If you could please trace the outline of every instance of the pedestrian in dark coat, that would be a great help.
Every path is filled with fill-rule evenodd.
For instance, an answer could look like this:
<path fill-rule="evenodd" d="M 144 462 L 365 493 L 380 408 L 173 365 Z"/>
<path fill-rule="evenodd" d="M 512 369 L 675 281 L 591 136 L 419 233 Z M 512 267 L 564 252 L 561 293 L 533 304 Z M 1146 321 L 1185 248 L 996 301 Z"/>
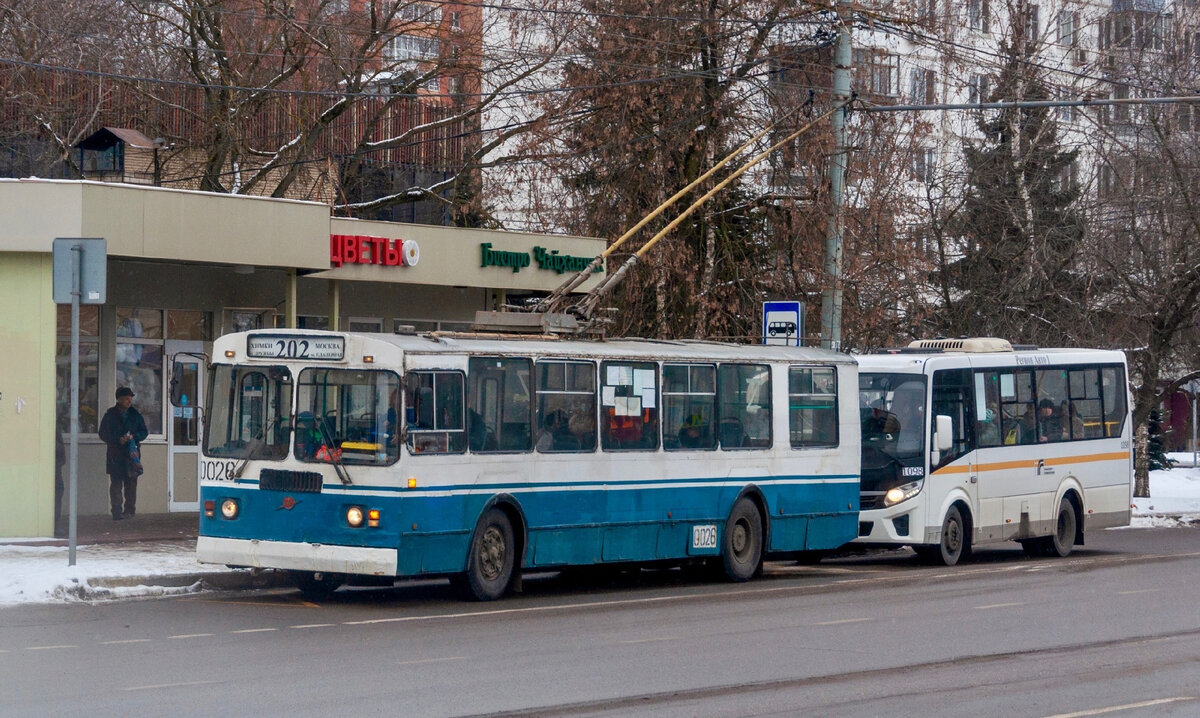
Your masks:
<path fill-rule="evenodd" d="M 134 394 L 129 387 L 121 387 L 116 392 L 116 405 L 108 409 L 101 422 L 98 434 L 107 445 L 106 470 L 110 477 L 110 505 L 113 519 L 132 518 L 136 510 L 137 477 L 141 472 L 140 454 L 138 448 L 143 440 L 149 435 L 144 419 L 132 405 Z"/>

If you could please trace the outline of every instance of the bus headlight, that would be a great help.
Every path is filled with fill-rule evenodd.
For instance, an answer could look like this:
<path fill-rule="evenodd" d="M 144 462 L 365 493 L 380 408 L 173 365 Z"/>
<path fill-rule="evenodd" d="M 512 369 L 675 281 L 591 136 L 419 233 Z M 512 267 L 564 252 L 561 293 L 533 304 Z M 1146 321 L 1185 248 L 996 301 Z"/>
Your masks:
<path fill-rule="evenodd" d="M 229 498 L 224 500 L 221 505 L 221 512 L 223 517 L 228 520 L 233 520 L 238 516 L 239 510 L 239 506 L 237 500 Z"/>
<path fill-rule="evenodd" d="M 357 528 L 362 526 L 365 518 L 363 508 L 356 506 L 352 506 L 347 509 L 346 514 L 347 523 L 352 527 Z"/>
<path fill-rule="evenodd" d="M 884 496 L 884 506 L 887 507 L 893 506 L 909 499 L 919 493 L 922 482 L 912 482 L 900 486 L 889 489 Z"/>

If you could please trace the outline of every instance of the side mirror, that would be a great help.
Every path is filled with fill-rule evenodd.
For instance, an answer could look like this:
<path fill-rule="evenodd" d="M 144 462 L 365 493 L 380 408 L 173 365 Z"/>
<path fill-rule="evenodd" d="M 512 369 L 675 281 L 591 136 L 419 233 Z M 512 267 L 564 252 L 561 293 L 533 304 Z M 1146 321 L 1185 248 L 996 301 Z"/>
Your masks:
<path fill-rule="evenodd" d="M 935 418 L 935 424 L 934 449 L 939 452 L 949 451 L 953 445 L 953 425 L 951 417 L 947 415 L 937 415 Z"/>
<path fill-rule="evenodd" d="M 173 365 L 172 376 L 169 383 L 169 398 L 171 405 L 178 407 L 186 406 L 191 399 L 183 393 L 185 380 L 185 365 L 176 361 Z"/>

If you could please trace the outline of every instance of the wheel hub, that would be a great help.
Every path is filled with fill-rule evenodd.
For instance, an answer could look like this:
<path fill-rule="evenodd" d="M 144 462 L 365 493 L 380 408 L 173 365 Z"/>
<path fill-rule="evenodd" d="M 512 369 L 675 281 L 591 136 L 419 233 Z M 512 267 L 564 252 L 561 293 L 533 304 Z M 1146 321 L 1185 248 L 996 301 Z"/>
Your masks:
<path fill-rule="evenodd" d="M 485 530 L 482 540 L 479 555 L 479 562 L 481 574 L 488 580 L 493 580 L 500 576 L 503 569 L 505 554 L 505 545 L 503 535 L 496 526 L 490 526 Z"/>

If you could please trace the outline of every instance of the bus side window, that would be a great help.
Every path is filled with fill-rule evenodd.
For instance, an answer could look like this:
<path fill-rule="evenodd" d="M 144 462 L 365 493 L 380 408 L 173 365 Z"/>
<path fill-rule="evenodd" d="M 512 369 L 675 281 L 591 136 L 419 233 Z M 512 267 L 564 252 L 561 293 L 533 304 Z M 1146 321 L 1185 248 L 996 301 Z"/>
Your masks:
<path fill-rule="evenodd" d="M 533 389 L 531 359 L 503 357 L 472 357 L 469 362 L 468 423 L 468 440 L 472 451 L 482 453 L 507 452 L 527 452 L 532 450 L 532 391 Z"/>
<path fill-rule="evenodd" d="M 952 448 L 940 454 L 938 466 L 944 465 L 960 457 L 974 449 L 973 433 L 969 428 L 969 419 L 972 415 L 971 374 L 970 369 L 953 369 L 933 372 L 933 403 L 930 420 L 939 415 L 946 415 L 951 418 L 953 427 L 953 439 Z"/>
<path fill-rule="evenodd" d="M 975 402 L 975 437 L 976 445 L 981 448 L 998 446 L 1002 444 L 1000 426 L 1001 419 L 998 376 L 996 372 L 987 372 L 979 371 L 974 374 Z"/>
<path fill-rule="evenodd" d="M 596 444 L 596 388 L 595 365 L 590 362 L 578 361 L 546 360 L 537 362 L 538 383 L 536 388 L 537 404 L 536 411 L 538 432 L 535 442 L 536 450 L 544 453 L 594 451 Z"/>
<path fill-rule="evenodd" d="M 791 366 L 788 373 L 789 381 L 788 395 L 789 401 L 789 443 L 792 448 L 834 446 L 838 445 L 838 421 L 836 379 L 836 370 L 831 367 L 809 367 Z"/>
<path fill-rule="evenodd" d="M 601 364 L 601 438 L 604 451 L 621 450 L 653 450 L 658 447 L 659 425 L 657 364 L 650 362 L 629 362 L 607 361 Z"/>
<path fill-rule="evenodd" d="M 769 448 L 772 442 L 771 427 L 771 384 L 770 367 L 765 365 L 737 364 L 721 364 L 718 371 L 718 436 L 722 449 Z"/>
<path fill-rule="evenodd" d="M 1101 371 L 1104 417 L 1104 429 L 1099 436 L 1114 437 L 1121 437 L 1127 412 L 1124 373 L 1122 367 L 1104 367 Z"/>
<path fill-rule="evenodd" d="M 466 450 L 467 438 L 464 424 L 463 407 L 463 375 L 459 372 L 414 371 L 409 373 L 405 385 L 405 420 L 408 447 L 412 454 L 460 453 Z M 395 425 L 389 409 L 389 426 Z"/>
<path fill-rule="evenodd" d="M 665 450 L 712 450 L 716 448 L 717 438 L 714 428 L 714 420 L 716 413 L 716 366 L 711 364 L 664 364 L 663 369 L 663 389 L 662 393 L 663 411 L 662 442 Z"/>

